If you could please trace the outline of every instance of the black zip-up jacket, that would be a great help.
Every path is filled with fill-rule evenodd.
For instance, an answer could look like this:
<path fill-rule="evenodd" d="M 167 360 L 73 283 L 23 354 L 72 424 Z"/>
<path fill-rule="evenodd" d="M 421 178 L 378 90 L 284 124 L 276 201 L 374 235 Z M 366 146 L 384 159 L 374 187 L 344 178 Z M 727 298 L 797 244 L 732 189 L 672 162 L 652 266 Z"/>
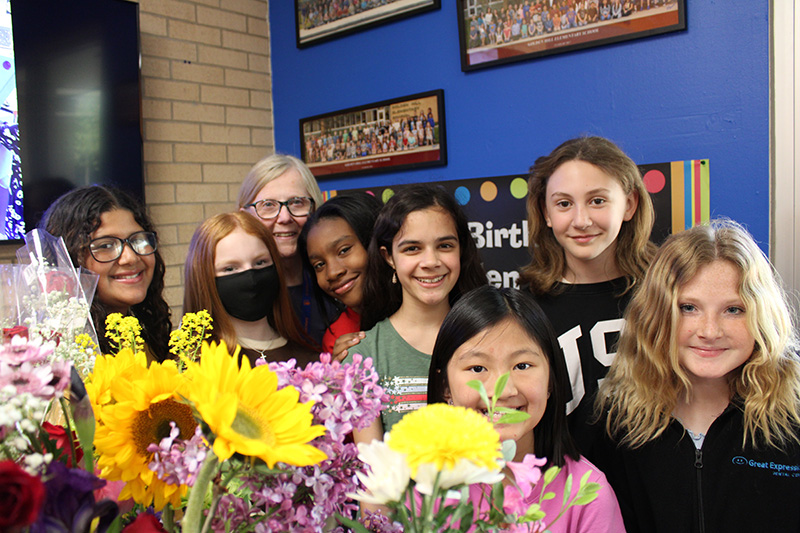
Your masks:
<path fill-rule="evenodd" d="M 669 533 L 800 532 L 800 446 L 792 446 L 786 451 L 761 446 L 756 449 L 749 445 L 743 448 L 743 413 L 739 406 L 732 404 L 711 425 L 700 451 L 696 448 L 691 438 L 678 421 L 674 420 L 661 436 L 636 449 L 619 446 L 602 431 L 604 421 L 599 422 L 594 446 L 584 455 L 605 473 L 617 496 L 628 533 Z"/>

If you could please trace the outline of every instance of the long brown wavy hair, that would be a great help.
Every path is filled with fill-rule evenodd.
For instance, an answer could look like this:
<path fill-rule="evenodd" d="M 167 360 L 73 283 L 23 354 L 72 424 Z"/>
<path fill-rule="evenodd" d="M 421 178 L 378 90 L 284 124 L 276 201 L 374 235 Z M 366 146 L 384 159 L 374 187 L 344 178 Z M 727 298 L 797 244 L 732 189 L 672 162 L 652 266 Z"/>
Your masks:
<path fill-rule="evenodd" d="M 645 187 L 638 167 L 616 144 L 602 137 L 581 137 L 565 141 L 547 156 L 539 157 L 531 168 L 528 183 L 527 212 L 530 249 L 532 257 L 531 263 L 521 269 L 521 281 L 528 284 L 534 294 L 541 295 L 552 291 L 557 282 L 563 278 L 566 272 L 565 252 L 546 223 L 544 212 L 547 183 L 554 172 L 563 164 L 570 161 L 582 161 L 592 164 L 607 174 L 617 179 L 626 195 L 635 192 L 638 196 L 638 206 L 631 220 L 623 222 L 617 238 L 615 262 L 628 281 L 625 293 L 642 279 L 656 248 L 650 239 L 654 221 L 654 211 L 651 199 Z"/>
<path fill-rule="evenodd" d="M 72 190 L 58 198 L 46 211 L 39 226 L 52 235 L 63 238 L 74 265 L 85 267 L 92 233 L 101 226 L 101 214 L 117 209 L 129 211 L 138 225 L 145 231 L 156 233 L 155 226 L 148 215 L 144 204 L 122 190 L 107 186 L 91 185 Z M 153 277 L 142 303 L 131 306 L 130 313 L 139 320 L 142 327 L 142 336 L 149 351 L 157 361 L 163 361 L 170 358 L 168 344 L 171 327 L 169 306 L 163 296 L 164 285 L 165 263 L 158 249 L 154 252 L 155 264 Z M 111 346 L 105 335 L 105 321 L 109 312 L 104 303 L 96 296 L 92 302 L 90 311 L 98 337 L 99 347 L 103 353 L 111 353 Z"/>

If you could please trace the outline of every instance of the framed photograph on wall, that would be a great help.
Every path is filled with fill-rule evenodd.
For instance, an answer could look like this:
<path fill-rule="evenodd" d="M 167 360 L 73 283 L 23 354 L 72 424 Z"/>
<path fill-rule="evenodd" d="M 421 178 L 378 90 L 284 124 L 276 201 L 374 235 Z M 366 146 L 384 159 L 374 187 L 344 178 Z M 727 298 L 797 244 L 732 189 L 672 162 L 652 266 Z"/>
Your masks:
<path fill-rule="evenodd" d="M 457 8 L 462 72 L 505 63 L 587 48 L 669 32 L 686 29 L 685 0 L 457 0 Z"/>
<path fill-rule="evenodd" d="M 393 171 L 446 164 L 446 146 L 443 90 L 435 90 L 300 119 L 302 158 L 317 178 Z"/>
<path fill-rule="evenodd" d="M 301 48 L 359 31 L 397 19 L 440 8 L 441 0 L 341 0 L 335 3 L 328 0 L 294 0 L 295 10 L 297 47 Z"/>

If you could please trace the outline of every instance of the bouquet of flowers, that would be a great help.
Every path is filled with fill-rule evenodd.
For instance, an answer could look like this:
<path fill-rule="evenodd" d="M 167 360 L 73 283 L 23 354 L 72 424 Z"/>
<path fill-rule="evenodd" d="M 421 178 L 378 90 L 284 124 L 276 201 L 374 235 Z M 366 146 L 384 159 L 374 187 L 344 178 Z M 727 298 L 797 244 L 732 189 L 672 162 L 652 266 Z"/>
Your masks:
<path fill-rule="evenodd" d="M 202 343 L 210 324 L 207 312 L 185 315 L 182 327 L 172 338 L 173 350 L 180 360 L 147 365 L 143 354 L 136 349 L 138 332 L 122 322 L 109 330 L 124 330 L 115 356 L 100 356 L 87 385 L 97 419 L 95 446 L 102 478 L 126 482 L 118 498 L 132 498 L 138 505 L 160 511 L 164 531 L 321 531 L 335 513 L 352 513 L 355 508 L 345 494 L 358 486 L 356 474 L 364 469 L 352 444 L 345 443 L 345 435 L 355 428 L 367 427 L 378 414 L 385 397 L 369 360 L 342 365 L 323 353 L 320 360 L 299 370 L 294 361 L 251 367 L 248 360 L 229 353 L 226 346 Z M 175 512 L 187 500 L 184 517 L 177 521 Z"/>
<path fill-rule="evenodd" d="M 78 369 L 85 371 L 93 365 L 93 332 L 88 310 L 96 279 L 93 275 L 83 275 L 73 268 L 63 243 L 44 232 L 34 231 L 26 235 L 26 246 L 20 250 L 20 264 L 0 267 L 1 300 L 0 315 L 4 327 L 0 356 L 0 499 L 7 507 L 0 517 L 0 530 L 15 530 L 31 525 L 31 531 L 89 531 L 93 520 L 97 520 L 95 531 L 104 532 L 118 512 L 114 501 L 95 498 L 94 491 L 106 485 L 89 469 L 82 469 L 82 465 L 92 466 L 92 454 L 83 455 L 80 448 L 91 449 L 91 436 L 79 441 L 72 429 L 85 423 L 88 406 Z"/>
<path fill-rule="evenodd" d="M 169 342 L 176 360 L 148 363 L 136 318 L 110 314 L 106 327 L 113 354 L 98 354 L 96 339 L 86 332 L 89 316 L 86 294 L 94 290 L 72 267 L 58 264 L 69 256 L 54 243 L 40 238 L 21 255 L 30 259 L 27 264 L 0 272 L 0 282 L 7 288 L 0 306 L 6 325 L 26 324 L 6 330 L 0 349 L 0 499 L 3 503 L 0 530 L 84 532 L 155 531 L 320 531 L 335 513 L 351 514 L 355 507 L 345 494 L 358 488 L 356 474 L 364 469 L 353 444 L 344 442 L 347 432 L 370 425 L 385 398 L 369 359 L 344 365 L 330 361 L 329 355 L 301 370 L 293 362 L 252 367 L 225 346 L 204 343 L 212 326 L 208 313 L 187 314 Z"/>
<path fill-rule="evenodd" d="M 469 384 L 478 391 L 488 409 L 488 416 L 470 409 L 443 404 L 432 404 L 408 414 L 387 433 L 384 440 L 358 445 L 359 457 L 369 466 L 370 472 L 358 475 L 365 488 L 351 495 L 357 500 L 389 507 L 390 517 L 371 515 L 367 519 L 370 528 L 344 517 L 338 518 L 357 532 L 378 531 L 416 533 L 484 531 L 544 532 L 572 506 L 586 504 L 594 500 L 600 487 L 597 483 L 588 482 L 589 472 L 584 475 L 575 495 L 566 490 L 562 508 L 555 518 L 546 517 L 540 503 L 556 496 L 546 488 L 561 473 L 558 467 L 552 466 L 542 475 L 541 468 L 547 461 L 530 455 L 521 462 L 510 461 L 515 455 L 514 441 L 501 442 L 492 422 L 497 411 L 499 423 L 515 423 L 527 418 L 527 414 L 494 405 L 509 378 L 506 374 L 496 381 L 494 399 L 489 400 L 481 382 L 475 380 Z M 539 499 L 530 504 L 533 489 L 539 490 Z M 572 487 L 571 474 L 566 481 L 566 487 Z"/>

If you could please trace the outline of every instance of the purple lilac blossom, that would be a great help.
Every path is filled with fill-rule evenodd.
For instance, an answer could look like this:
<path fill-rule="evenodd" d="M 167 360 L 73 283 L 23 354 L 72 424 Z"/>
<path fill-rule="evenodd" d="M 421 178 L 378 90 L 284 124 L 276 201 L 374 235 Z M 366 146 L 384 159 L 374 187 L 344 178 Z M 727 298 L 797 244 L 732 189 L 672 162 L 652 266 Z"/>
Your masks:
<path fill-rule="evenodd" d="M 221 500 L 211 527 L 216 532 L 232 530 L 240 526 L 250 525 L 255 532 L 314 532 L 330 529 L 331 517 L 336 513 L 353 517 L 358 510 L 357 502 L 347 499 L 346 493 L 357 491 L 360 486 L 356 473 L 364 470 L 365 466 L 357 457 L 358 452 L 355 445 L 344 440 L 353 430 L 367 428 L 379 414 L 383 403 L 389 400 L 378 383 L 378 377 L 369 358 L 364 361 L 360 355 L 355 355 L 352 363 L 331 362 L 330 354 L 321 354 L 319 362 L 310 363 L 303 369 L 297 368 L 294 360 L 270 364 L 270 369 L 277 373 L 279 388 L 294 386 L 300 393 L 299 402 L 315 401 L 312 411 L 314 423 L 324 425 L 328 431 L 312 443 L 330 458 L 316 465 L 305 467 L 277 466 L 283 471 L 278 474 L 262 474 L 253 470 L 239 477 L 241 484 L 236 494 L 225 494 Z M 248 503 L 237 494 L 247 495 Z M 344 531 L 338 527 L 332 531 Z"/>
<path fill-rule="evenodd" d="M 147 449 L 150 452 L 154 453 L 153 460 L 148 466 L 150 470 L 156 473 L 157 477 L 168 484 L 193 486 L 199 471 L 206 457 L 209 447 L 203 442 L 202 428 L 198 425 L 193 436 L 187 440 L 178 439 L 180 431 L 175 422 L 170 422 L 171 429 L 169 436 L 162 439 L 158 445 L 150 444 Z"/>

